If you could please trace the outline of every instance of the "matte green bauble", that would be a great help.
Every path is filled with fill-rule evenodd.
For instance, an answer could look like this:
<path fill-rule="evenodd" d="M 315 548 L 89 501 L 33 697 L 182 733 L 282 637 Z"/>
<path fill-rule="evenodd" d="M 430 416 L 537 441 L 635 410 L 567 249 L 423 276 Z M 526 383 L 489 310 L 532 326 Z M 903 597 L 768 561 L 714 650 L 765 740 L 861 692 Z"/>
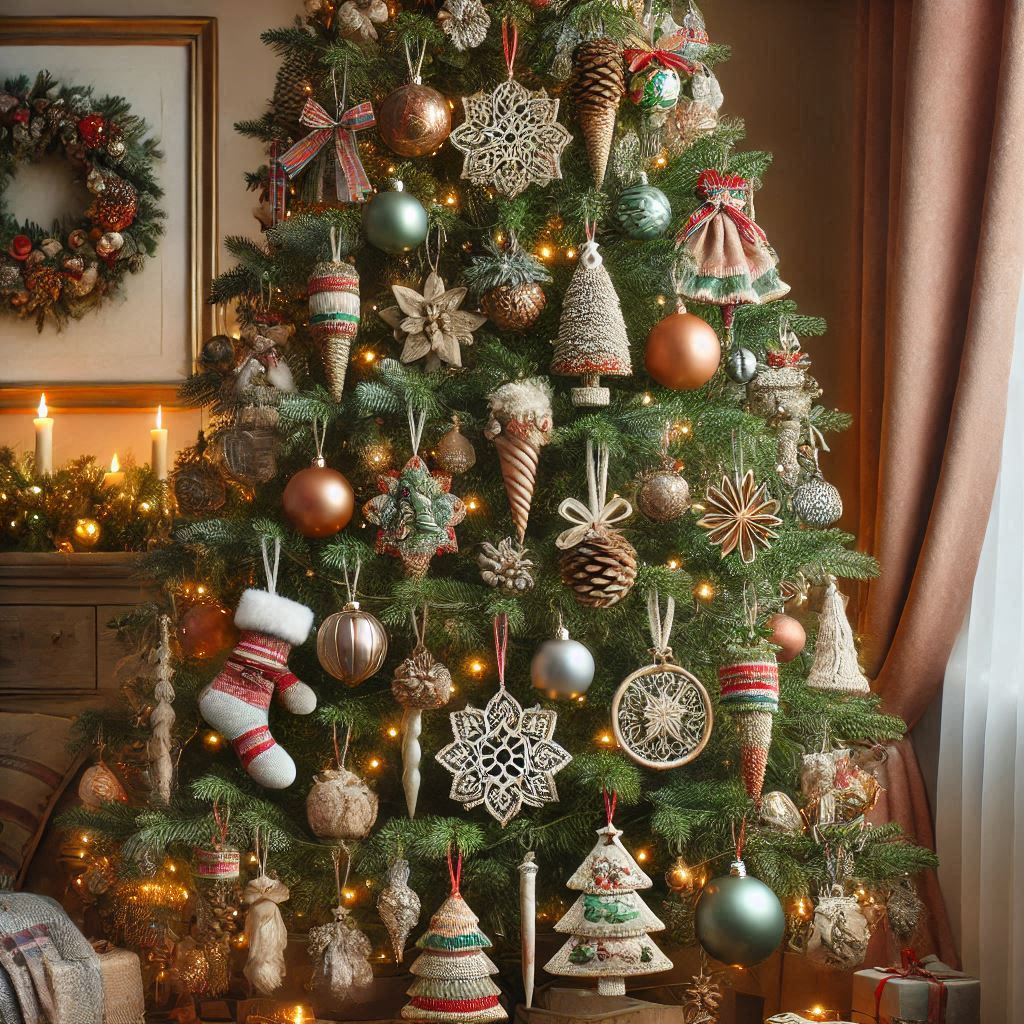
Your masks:
<path fill-rule="evenodd" d="M 735 346 L 728 353 L 725 363 L 725 370 L 730 379 L 739 384 L 746 384 L 753 380 L 757 373 L 757 359 L 753 352 L 743 347 Z"/>
<path fill-rule="evenodd" d="M 775 893 L 761 881 L 747 876 L 743 861 L 736 861 L 731 865 L 730 874 L 713 879 L 705 886 L 696 905 L 695 920 L 696 937 L 707 954 L 720 962 L 734 966 L 751 967 L 765 960 L 778 948 L 785 931 L 785 913 Z"/>
<path fill-rule="evenodd" d="M 672 214 L 670 202 L 664 192 L 644 180 L 624 189 L 620 195 L 615 212 L 615 220 L 621 231 L 628 237 L 635 240 L 649 240 L 659 237 L 669 225 Z"/>
<path fill-rule="evenodd" d="M 678 74 L 674 69 L 660 67 L 652 64 L 631 76 L 629 84 L 629 96 L 632 102 L 644 110 L 652 111 L 659 110 L 670 110 L 677 104 L 681 90 L 681 82 Z"/>
<path fill-rule="evenodd" d="M 413 196 L 398 188 L 396 190 L 378 193 L 363 208 L 363 228 L 369 242 L 377 248 L 392 254 L 399 254 L 413 251 L 425 240 L 428 228 L 427 214 L 421 203 Z"/>

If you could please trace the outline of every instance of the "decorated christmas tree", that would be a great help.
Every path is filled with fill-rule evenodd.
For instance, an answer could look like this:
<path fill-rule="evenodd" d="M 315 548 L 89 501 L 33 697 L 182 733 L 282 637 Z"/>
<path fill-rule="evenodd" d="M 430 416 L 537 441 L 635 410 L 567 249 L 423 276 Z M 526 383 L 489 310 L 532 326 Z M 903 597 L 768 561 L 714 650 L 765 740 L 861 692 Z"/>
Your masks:
<path fill-rule="evenodd" d="M 179 456 L 163 499 L 175 513 L 172 541 L 146 558 L 162 599 L 115 624 L 139 655 L 123 662 L 125 706 L 78 723 L 84 744 L 103 739 L 105 783 L 64 819 L 74 830 L 72 893 L 94 906 L 118 939 L 170 951 L 146 961 L 171 971 L 173 948 L 226 950 L 223 922 L 249 919 L 266 943 L 230 943 L 229 983 L 241 988 L 245 964 L 293 997 L 296 971 L 272 971 L 290 937 L 321 928 L 303 948 L 330 989 L 400 955 L 426 894 L 448 888 L 447 852 L 460 849 L 470 865 L 464 895 L 455 890 L 420 941 L 407 1017 L 494 1020 L 518 998 L 514 970 L 493 981 L 484 931 L 514 960 L 523 914 L 572 936 L 550 969 L 609 980 L 665 969 L 674 947 L 695 942 L 695 907 L 708 878 L 727 872 L 743 831 L 745 876 L 717 885 L 739 917 L 703 902 L 721 955 L 740 963 L 736 942 L 754 931 L 776 943 L 781 900 L 789 949 L 812 952 L 822 899 L 898 904 L 905 932 L 908 879 L 934 860 L 888 824 L 868 829 L 864 817 L 878 793 L 874 749 L 904 732 L 866 689 L 839 589 L 878 570 L 837 524 L 843 507 L 827 473 L 822 438 L 848 426 L 848 416 L 822 405 L 807 349 L 827 328 L 788 296 L 766 226 L 754 221 L 752 193 L 770 182 L 770 154 L 742 149 L 742 123 L 724 115 L 714 68 L 730 55 L 688 0 L 639 5 L 610 0 L 427 4 L 310 0 L 297 23 L 264 34 L 282 64 L 270 105 L 237 128 L 265 145 L 266 161 L 249 175 L 262 231 L 225 241 L 236 263 L 211 283 L 210 299 L 228 309 L 234 328 L 205 342 L 181 400 L 206 411 L 206 434 Z M 591 855 L 593 806 L 602 792 L 615 793 L 637 855 L 627 855 L 609 821 Z M 567 915 L 558 904 L 567 883 L 582 894 Z M 257 875 L 270 895 L 241 902 Z M 359 958 L 330 965 L 344 947 Z"/>

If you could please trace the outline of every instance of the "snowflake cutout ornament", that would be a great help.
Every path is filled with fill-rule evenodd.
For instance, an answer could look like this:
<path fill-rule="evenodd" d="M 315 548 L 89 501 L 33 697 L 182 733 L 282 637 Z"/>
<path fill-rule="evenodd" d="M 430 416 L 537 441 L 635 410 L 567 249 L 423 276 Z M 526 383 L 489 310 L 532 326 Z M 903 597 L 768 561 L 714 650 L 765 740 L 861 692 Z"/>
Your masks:
<path fill-rule="evenodd" d="M 502 614 L 495 622 L 496 646 L 498 654 L 499 689 L 483 709 L 470 706 L 450 714 L 455 740 L 435 754 L 436 760 L 454 775 L 449 797 L 469 810 L 481 805 L 504 827 L 526 806 L 535 808 L 559 800 L 554 775 L 571 761 L 571 755 L 553 739 L 557 723 L 557 712 L 536 706 L 525 710 L 507 690 L 504 683 L 505 650 L 507 646 L 507 619 Z"/>
<path fill-rule="evenodd" d="M 462 177 L 477 185 L 492 186 L 506 198 L 515 198 L 531 184 L 545 185 L 562 177 L 559 157 L 573 136 L 557 120 L 559 100 L 548 95 L 545 89 L 529 90 L 511 76 L 488 94 L 482 91 L 462 98 L 465 114 L 464 122 L 451 132 L 450 139 L 453 145 L 465 154 Z"/>

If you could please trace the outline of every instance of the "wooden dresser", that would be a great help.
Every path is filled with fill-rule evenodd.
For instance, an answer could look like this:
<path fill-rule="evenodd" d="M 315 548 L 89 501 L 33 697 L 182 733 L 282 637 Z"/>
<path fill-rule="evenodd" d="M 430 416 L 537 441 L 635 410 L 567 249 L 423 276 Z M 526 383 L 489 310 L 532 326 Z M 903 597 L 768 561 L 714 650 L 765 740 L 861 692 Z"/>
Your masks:
<path fill-rule="evenodd" d="M 0 553 L 0 711 L 34 711 L 66 715 L 116 703 L 120 696 L 114 669 L 126 652 L 107 623 L 133 606 L 155 599 L 157 589 L 139 575 L 140 555 L 119 553 L 5 553 Z"/>

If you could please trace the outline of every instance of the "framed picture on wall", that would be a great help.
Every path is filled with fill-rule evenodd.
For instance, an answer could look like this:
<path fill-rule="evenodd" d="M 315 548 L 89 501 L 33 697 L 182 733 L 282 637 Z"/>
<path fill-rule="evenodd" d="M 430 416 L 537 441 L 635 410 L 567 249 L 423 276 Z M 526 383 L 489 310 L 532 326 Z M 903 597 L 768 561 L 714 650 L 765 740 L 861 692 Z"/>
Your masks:
<path fill-rule="evenodd" d="M 0 410 L 27 410 L 34 407 L 42 390 L 53 408 L 83 411 L 113 407 L 136 408 L 173 405 L 178 384 L 190 373 L 201 342 L 214 331 L 214 310 L 206 301 L 209 283 L 216 272 L 216 136 L 217 54 L 216 19 L 201 17 L 0 17 L 0 81 L 25 77 L 34 81 L 43 70 L 62 86 L 91 87 L 94 97 L 123 96 L 133 114 L 145 120 L 147 136 L 157 140 L 160 156 L 152 161 L 152 173 L 161 191 L 162 231 L 153 254 L 144 258 L 137 273 L 125 274 L 113 293 L 61 327 L 46 319 L 40 332 L 32 316 L 18 317 L 5 310 L 0 321 Z M 84 210 L 92 199 L 74 164 L 59 147 L 36 161 L 18 161 L 4 193 L 5 207 L 21 221 L 50 226 Z M 103 272 L 101 228 L 94 228 L 86 246 Z M 81 121 L 75 143 L 83 145 Z"/>

